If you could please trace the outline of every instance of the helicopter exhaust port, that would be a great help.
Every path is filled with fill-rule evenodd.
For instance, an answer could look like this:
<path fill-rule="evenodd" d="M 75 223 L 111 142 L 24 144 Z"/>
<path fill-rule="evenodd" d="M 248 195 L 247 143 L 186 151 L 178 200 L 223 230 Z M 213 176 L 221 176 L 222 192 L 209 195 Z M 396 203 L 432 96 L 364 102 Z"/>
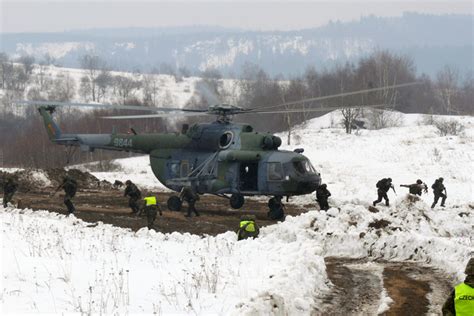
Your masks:
<path fill-rule="evenodd" d="M 264 137 L 262 141 L 262 148 L 265 149 L 270 150 L 274 149 L 275 151 L 277 148 L 281 146 L 282 142 L 281 138 L 277 136 L 272 136 L 268 135 Z"/>

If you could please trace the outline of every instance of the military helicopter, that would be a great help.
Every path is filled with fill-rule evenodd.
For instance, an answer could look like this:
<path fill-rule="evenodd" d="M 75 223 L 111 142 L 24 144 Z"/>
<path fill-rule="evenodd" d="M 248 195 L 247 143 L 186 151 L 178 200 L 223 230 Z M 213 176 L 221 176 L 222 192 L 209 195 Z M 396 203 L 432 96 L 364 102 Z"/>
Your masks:
<path fill-rule="evenodd" d="M 339 107 L 316 107 L 301 109 L 276 109 L 279 107 L 306 102 L 312 102 L 388 89 L 395 89 L 418 83 L 406 83 L 296 101 L 255 109 L 245 109 L 234 105 L 222 104 L 213 105 L 206 109 L 155 108 L 144 106 L 123 106 L 43 101 L 14 101 L 19 105 L 36 105 L 44 123 L 49 139 L 56 144 L 71 147 L 78 147 L 83 151 L 92 151 L 100 149 L 131 152 L 149 155 L 151 169 L 158 180 L 169 189 L 178 192 L 187 186 L 198 194 L 212 194 L 228 199 L 231 207 L 237 210 L 244 205 L 246 195 L 284 196 L 288 197 L 312 193 L 321 183 L 321 176 L 303 153 L 303 148 L 292 151 L 278 150 L 283 141 L 275 134 L 255 132 L 250 125 L 233 123 L 232 116 L 244 114 L 293 113 L 300 112 L 331 111 Z M 51 116 L 59 106 L 73 106 L 156 112 L 151 114 L 102 117 L 106 119 L 137 119 L 158 117 L 216 115 L 215 122 L 195 124 L 190 127 L 185 123 L 180 133 L 164 133 L 142 134 L 121 134 L 114 131 L 110 134 L 77 134 L 63 133 Z M 171 196 L 167 202 L 169 209 L 178 211 L 181 207 L 181 200 L 176 196 Z M 358 105 L 353 108 L 368 107 L 362 105 Z"/>

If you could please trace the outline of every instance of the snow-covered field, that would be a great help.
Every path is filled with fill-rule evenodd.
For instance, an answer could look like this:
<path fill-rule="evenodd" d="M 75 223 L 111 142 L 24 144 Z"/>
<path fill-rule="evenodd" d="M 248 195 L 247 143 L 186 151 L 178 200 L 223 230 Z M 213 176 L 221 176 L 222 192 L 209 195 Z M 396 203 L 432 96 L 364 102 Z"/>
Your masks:
<path fill-rule="evenodd" d="M 285 222 L 263 228 L 259 239 L 236 242 L 236 233 L 230 232 L 214 237 L 174 233 L 166 235 L 145 229 L 135 232 L 102 224 L 93 227 L 72 216 L 68 218 L 54 213 L 0 207 L 2 230 L 2 314 L 34 312 L 52 313 L 73 312 L 93 313 L 230 314 L 237 315 L 248 314 L 307 315 L 320 309 L 322 298 L 330 288 L 323 257 L 332 256 L 418 262 L 437 268 L 460 280 L 463 276 L 462 271 L 469 257 L 474 255 L 474 196 L 473 192 L 474 118 L 456 117 L 467 127 L 461 136 L 437 136 L 435 127 L 416 124 L 421 120 L 420 115 L 404 115 L 405 126 L 375 131 L 362 131 L 357 135 L 347 135 L 339 128 L 329 128 L 331 120 L 338 119 L 329 114 L 293 131 L 293 143 L 288 148 L 304 147 L 307 155 L 320 172 L 333 196 L 329 203 L 334 207 L 326 212 L 311 210 L 297 217 L 288 217 Z M 125 169 L 116 173 L 94 173 L 100 178 L 111 180 L 129 178 L 143 186 L 159 189 L 161 185 L 150 174 L 148 157 L 139 157 L 117 161 Z M 444 176 L 448 194 L 447 207 L 431 209 L 432 192 L 418 199 L 407 199 L 407 188 L 398 188 L 398 184 L 409 184 L 420 178 L 429 185 L 440 176 Z M 382 177 L 392 177 L 399 196 L 390 193 L 391 207 L 380 206 L 378 214 L 370 212 L 367 207 L 376 197 L 375 182 Z M 294 203 L 309 202 L 314 196 L 293 198 Z M 382 297 L 379 310 L 384 310 L 390 299 Z M 383 220 L 387 222 L 379 229 L 370 226 Z"/>

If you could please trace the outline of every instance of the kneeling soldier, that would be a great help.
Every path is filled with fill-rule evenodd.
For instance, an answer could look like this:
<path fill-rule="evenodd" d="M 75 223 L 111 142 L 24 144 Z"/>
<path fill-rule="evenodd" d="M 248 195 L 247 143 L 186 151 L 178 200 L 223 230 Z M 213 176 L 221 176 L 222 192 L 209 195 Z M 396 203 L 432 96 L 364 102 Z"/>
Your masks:
<path fill-rule="evenodd" d="M 144 211 L 146 216 L 147 216 L 147 220 L 148 226 L 147 224 L 148 229 L 153 229 L 155 218 L 156 220 L 157 212 L 161 213 L 160 214 L 161 217 L 162 215 L 162 211 L 160 207 L 157 203 L 156 197 L 154 196 L 144 197 L 145 204 L 144 208 L 140 211 L 139 216 L 141 215 L 142 211 Z"/>
<path fill-rule="evenodd" d="M 258 237 L 259 233 L 259 227 L 255 222 L 255 216 L 253 215 L 244 215 L 242 216 L 241 217 L 240 226 L 237 234 L 238 236 L 238 240 L 246 239 L 250 238 L 254 238 Z"/>
<path fill-rule="evenodd" d="M 17 190 L 18 186 L 17 183 L 14 182 L 13 178 L 9 177 L 5 183 L 3 185 L 3 190 L 4 194 L 3 199 L 3 205 L 5 209 L 7 207 L 9 202 L 12 200 L 13 196 Z"/>

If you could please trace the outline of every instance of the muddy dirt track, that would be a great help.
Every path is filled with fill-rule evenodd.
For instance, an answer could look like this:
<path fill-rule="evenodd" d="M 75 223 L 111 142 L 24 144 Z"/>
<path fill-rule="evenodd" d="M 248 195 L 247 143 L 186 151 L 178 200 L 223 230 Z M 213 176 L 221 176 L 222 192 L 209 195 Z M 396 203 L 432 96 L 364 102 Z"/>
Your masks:
<path fill-rule="evenodd" d="M 388 295 L 393 301 L 382 315 L 411 315 L 440 314 L 441 307 L 451 288 L 451 281 L 442 272 L 429 267 L 413 263 L 371 262 L 364 260 L 341 258 L 326 258 L 327 272 L 333 286 L 329 294 L 323 298 L 323 306 L 313 315 L 378 315 L 380 305 Z M 232 210 L 226 199 L 213 196 L 203 196 L 196 205 L 201 216 L 188 218 L 184 217 L 186 206 L 179 212 L 172 212 L 166 209 L 166 202 L 171 193 L 158 193 L 158 200 L 163 206 L 163 216 L 157 218 L 155 225 L 157 231 L 168 233 L 176 231 L 204 235 L 216 235 L 230 230 L 234 231 L 238 228 L 239 219 L 242 214 L 254 214 L 261 226 L 276 224 L 267 218 L 267 200 L 247 200 L 242 210 Z M 89 190 L 78 191 L 74 201 L 77 211 L 75 216 L 93 224 L 99 221 L 135 231 L 146 226 L 146 218 L 130 214 L 130 210 L 127 205 L 128 199 L 123 196 L 123 190 Z M 26 193 L 18 193 L 14 198 L 21 208 L 43 209 L 66 214 L 61 192 L 50 198 L 51 188 L 44 191 L 32 190 Z M 298 215 L 310 208 L 314 209 L 316 205 L 294 205 L 286 203 L 286 214 Z"/>
<path fill-rule="evenodd" d="M 451 289 L 452 280 L 446 277 L 442 272 L 431 267 L 409 262 L 394 263 L 381 261 L 371 262 L 365 260 L 329 257 L 325 259 L 329 278 L 334 285 L 329 295 L 324 298 L 324 307 L 315 315 L 377 315 L 379 311 L 384 315 L 394 316 L 399 315 L 440 315 L 442 306 Z M 379 307 L 385 300 L 390 306 L 382 312 Z M 392 300 L 387 302 L 386 295 Z"/>
<path fill-rule="evenodd" d="M 196 204 L 196 208 L 200 213 L 199 217 L 194 216 L 190 218 L 185 217 L 187 206 L 185 202 L 181 212 L 170 212 L 166 206 L 166 201 L 172 193 L 157 193 L 158 202 L 162 205 L 163 216 L 158 216 L 155 222 L 155 230 L 165 233 L 176 232 L 185 232 L 202 235 L 216 235 L 231 230 L 236 231 L 242 214 L 252 214 L 256 216 L 258 224 L 263 227 L 277 222 L 267 218 L 267 200 L 246 200 L 244 207 L 240 210 L 235 210 L 230 207 L 227 199 L 214 196 L 204 195 Z M 123 190 L 115 190 L 85 190 L 79 191 L 73 201 L 76 208 L 75 216 L 85 221 L 93 223 L 99 221 L 135 231 L 147 226 L 146 216 L 139 217 L 133 214 L 128 206 L 128 199 L 123 196 Z M 66 214 L 63 202 L 63 194 L 59 193 L 52 197 L 48 194 L 52 191 L 32 190 L 26 193 L 18 193 L 14 198 L 21 208 L 27 208 L 48 210 Z M 310 205 L 299 206 L 287 203 L 285 207 L 287 215 L 297 215 L 307 210 Z M 147 195 L 147 191 L 142 193 L 143 197 Z"/>

